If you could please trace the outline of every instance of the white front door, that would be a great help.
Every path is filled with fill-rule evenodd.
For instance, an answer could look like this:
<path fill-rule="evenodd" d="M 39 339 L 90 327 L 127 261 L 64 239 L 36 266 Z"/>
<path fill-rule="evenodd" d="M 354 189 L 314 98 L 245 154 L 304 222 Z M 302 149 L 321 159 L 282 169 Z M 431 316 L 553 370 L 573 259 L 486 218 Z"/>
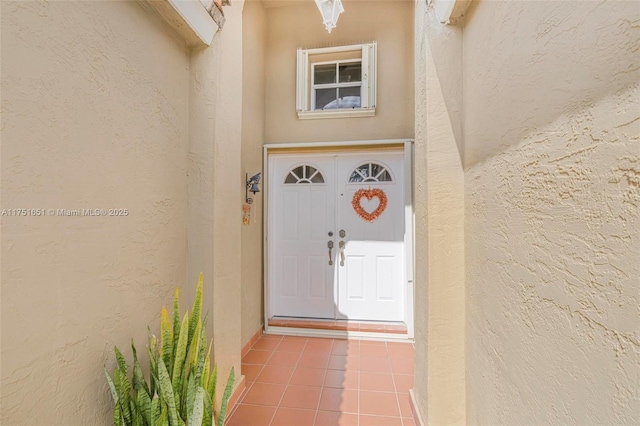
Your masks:
<path fill-rule="evenodd" d="M 272 294 L 271 305 L 273 315 L 282 316 L 320 318 L 335 318 L 334 271 L 329 263 L 327 232 L 335 227 L 335 159 L 326 156 L 305 156 L 303 162 L 299 156 L 272 156 L 270 160 L 270 199 L 273 246 L 270 252 L 270 268 L 272 272 L 271 289 Z"/>
<path fill-rule="evenodd" d="M 344 241 L 344 250 L 338 265 L 338 318 L 369 320 L 402 321 L 404 317 L 405 266 L 404 261 L 404 192 L 403 153 L 387 153 L 347 155 L 340 158 L 338 165 L 338 243 L 339 247 Z"/>
<path fill-rule="evenodd" d="M 404 176 L 402 152 L 372 151 L 368 152 L 321 154 L 271 155 L 269 159 L 270 225 L 271 244 L 269 254 L 271 316 L 279 316 L 388 321 L 404 321 L 405 281 L 404 248 Z"/>

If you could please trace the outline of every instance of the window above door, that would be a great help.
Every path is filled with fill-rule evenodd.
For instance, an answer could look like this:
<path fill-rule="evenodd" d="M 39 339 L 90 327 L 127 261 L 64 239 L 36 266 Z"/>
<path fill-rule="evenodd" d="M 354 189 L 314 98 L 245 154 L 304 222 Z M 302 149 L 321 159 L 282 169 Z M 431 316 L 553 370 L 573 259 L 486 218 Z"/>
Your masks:
<path fill-rule="evenodd" d="M 296 105 L 298 118 L 306 119 L 374 116 L 376 103 L 376 42 L 367 44 L 311 49 L 298 49 L 297 56 L 297 96 Z"/>

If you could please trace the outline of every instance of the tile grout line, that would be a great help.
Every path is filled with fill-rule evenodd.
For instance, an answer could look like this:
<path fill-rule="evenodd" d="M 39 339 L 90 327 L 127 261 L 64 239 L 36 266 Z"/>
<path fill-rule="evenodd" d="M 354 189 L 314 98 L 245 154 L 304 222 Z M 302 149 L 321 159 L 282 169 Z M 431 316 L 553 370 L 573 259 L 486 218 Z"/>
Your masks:
<path fill-rule="evenodd" d="M 245 391 L 236 403 L 236 405 L 230 414 L 229 419 L 233 416 L 245 399 L 249 392 L 257 381 L 257 379 L 264 369 L 266 367 L 267 363 L 271 358 L 275 352 L 275 350 L 280 344 L 283 340 L 283 338 L 281 338 L 277 346 L 273 349 L 271 354 L 265 361 L 258 373 L 255 379 L 249 387 L 245 389 Z M 259 338 L 251 347 L 247 353 L 251 351 L 261 338 Z M 254 364 L 246 364 L 249 365 L 256 365 Z M 241 360 L 241 367 L 242 365 L 242 358 Z M 249 405 L 254 405 L 252 404 L 246 404 Z"/>
<path fill-rule="evenodd" d="M 233 416 L 239 407 L 250 390 L 253 386 L 257 380 L 254 380 L 251 385 L 247 387 L 236 403 L 236 404 L 229 416 L 229 420 Z M 266 365 L 266 361 L 257 373 L 256 378 L 260 375 Z M 252 350 L 255 345 L 260 339 L 260 338 L 248 349 L 247 354 Z M 241 359 L 241 375 L 242 373 L 242 357 Z M 257 365 L 255 364 L 246 364 L 249 365 Z"/>
<path fill-rule="evenodd" d="M 357 343 L 358 348 L 357 355 L 358 364 L 355 371 L 349 370 L 345 364 L 344 369 L 335 371 L 341 371 L 344 375 L 343 380 L 346 380 L 347 372 L 357 373 L 356 383 L 357 409 L 356 425 L 362 424 L 361 416 L 363 416 L 361 403 L 362 389 L 362 374 L 360 362 L 362 357 L 362 342 L 358 340 L 328 338 L 326 341 L 331 341 L 327 349 L 328 358 L 323 368 L 321 383 L 319 387 L 320 391 L 315 409 L 313 423 L 317 424 L 321 405 L 322 397 L 326 389 L 325 384 L 329 370 L 329 364 L 332 356 L 337 355 L 334 351 L 337 341 L 347 341 L 347 348 L 345 354 L 345 363 L 349 355 L 348 343 Z M 283 393 L 276 406 L 273 414 L 269 420 L 269 425 L 275 426 L 274 422 L 278 411 L 282 408 L 298 409 L 303 410 L 299 407 L 282 407 L 282 403 L 285 395 L 292 385 L 293 376 L 301 367 L 301 359 L 307 353 L 306 351 L 316 339 L 305 337 L 304 342 L 301 348 L 293 353 L 297 353 L 297 357 L 293 367 L 291 375 L 285 384 Z M 397 383 L 388 342 L 384 342 L 385 358 L 389 364 L 394 393 L 398 412 L 397 417 L 392 415 L 376 416 L 380 417 L 399 418 L 402 425 L 405 425 L 409 418 L 403 417 Z M 257 378 L 264 372 L 270 360 L 275 356 L 276 352 L 286 353 L 291 351 L 278 351 L 278 348 L 287 340 L 286 337 L 281 337 L 278 342 L 264 362 L 262 363 L 252 384 L 245 392 L 239 400 L 229 418 L 233 417 L 239 407 L 243 402 L 249 392 L 257 382 Z M 314 351 L 310 351 L 307 355 L 314 356 L 318 356 L 320 352 Z M 376 370 L 367 372 L 372 373 L 383 374 L 380 370 Z M 254 348 L 258 341 L 256 341 L 250 350 L 262 350 Z M 371 390 L 371 392 L 388 392 L 384 390 Z M 348 413 L 339 409 L 336 413 Z M 301 382 L 300 386 L 312 386 L 309 384 L 302 384 Z M 310 366 L 303 368 L 308 369 L 315 369 Z M 313 410 L 313 408 L 304 408 L 304 410 Z M 247 405 L 256 405 L 261 406 L 260 404 L 244 404 Z M 342 387 L 343 392 L 348 389 Z M 403 372 L 398 374 L 407 375 Z"/>
<path fill-rule="evenodd" d="M 283 399 L 291 382 L 293 375 L 295 372 L 299 363 L 303 353 L 306 346 L 309 341 L 309 338 L 305 338 L 305 343 L 298 355 L 298 359 L 293 367 L 293 371 L 285 387 L 284 391 L 282 395 L 270 420 L 269 425 L 272 425 L 276 415 L 281 407 L 280 405 Z M 278 346 L 284 341 L 284 336 L 274 350 L 274 354 L 277 350 Z"/>
<path fill-rule="evenodd" d="M 399 400 L 397 387 L 396 384 L 395 375 L 393 370 L 393 366 L 391 360 L 391 355 L 388 349 L 388 346 L 385 342 L 385 346 L 387 350 L 388 358 L 389 363 L 391 368 L 391 375 L 394 388 L 394 392 L 396 400 L 396 402 L 401 423 L 404 426 L 404 422 L 402 414 L 402 411 Z"/>
<path fill-rule="evenodd" d="M 319 397 L 318 402 L 316 407 L 316 411 L 313 424 L 316 425 L 318 416 L 319 414 L 320 405 L 324 391 L 325 388 L 324 383 L 325 382 L 328 370 L 328 365 L 331 358 L 333 347 L 335 343 L 335 339 L 331 339 L 331 346 L 329 350 L 329 357 L 326 364 L 324 368 L 324 373 Z"/>

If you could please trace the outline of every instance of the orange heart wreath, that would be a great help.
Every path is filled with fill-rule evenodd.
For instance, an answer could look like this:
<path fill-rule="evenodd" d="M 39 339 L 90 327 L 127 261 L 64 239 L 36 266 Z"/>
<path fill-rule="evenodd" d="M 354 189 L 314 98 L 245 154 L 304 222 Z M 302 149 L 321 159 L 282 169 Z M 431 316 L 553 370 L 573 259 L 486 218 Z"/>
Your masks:
<path fill-rule="evenodd" d="M 352 204 L 353 208 L 357 215 L 368 222 L 372 222 L 380 216 L 386 208 L 387 204 L 387 198 L 385 193 L 380 189 L 360 189 L 353 195 Z M 367 200 L 371 200 L 376 196 L 379 200 L 379 204 L 373 212 L 369 213 L 361 206 L 361 202 L 362 198 L 366 198 Z"/>

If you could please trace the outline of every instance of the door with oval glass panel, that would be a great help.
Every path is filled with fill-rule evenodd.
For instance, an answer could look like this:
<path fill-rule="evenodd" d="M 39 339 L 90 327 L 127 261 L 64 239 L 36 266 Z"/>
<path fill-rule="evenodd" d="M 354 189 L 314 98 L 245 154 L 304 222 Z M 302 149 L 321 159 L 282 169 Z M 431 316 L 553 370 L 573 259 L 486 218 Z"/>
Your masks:
<path fill-rule="evenodd" d="M 271 155 L 269 159 L 269 229 L 270 241 L 268 257 L 269 271 L 270 316 L 387 321 L 404 321 L 404 187 L 403 152 L 380 152 L 296 155 L 283 154 Z"/>

